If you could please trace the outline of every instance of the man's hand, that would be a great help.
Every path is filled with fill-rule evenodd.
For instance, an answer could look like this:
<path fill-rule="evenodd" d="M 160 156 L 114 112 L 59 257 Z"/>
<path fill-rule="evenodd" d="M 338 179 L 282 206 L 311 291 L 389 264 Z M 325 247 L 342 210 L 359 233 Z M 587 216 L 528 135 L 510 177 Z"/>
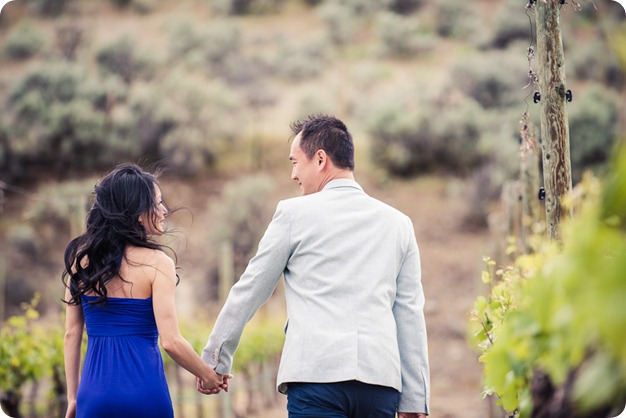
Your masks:
<path fill-rule="evenodd" d="M 426 418 L 427 416 L 427 414 L 421 413 L 415 413 L 399 412 L 398 414 L 398 418 Z"/>
<path fill-rule="evenodd" d="M 218 386 L 214 388 L 210 389 L 208 388 L 204 388 L 203 384 L 201 379 L 197 378 L 196 377 L 197 391 L 205 395 L 218 394 L 223 390 L 228 392 L 229 388 L 229 384 L 228 380 L 232 378 L 233 374 L 223 375 L 217 374 L 222 379 L 222 383 Z"/>

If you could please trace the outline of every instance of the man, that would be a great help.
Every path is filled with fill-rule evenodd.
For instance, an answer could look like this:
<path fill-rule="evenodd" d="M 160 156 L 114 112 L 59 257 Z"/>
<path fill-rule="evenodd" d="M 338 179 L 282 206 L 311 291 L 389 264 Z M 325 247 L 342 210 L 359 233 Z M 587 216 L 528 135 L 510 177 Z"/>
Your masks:
<path fill-rule="evenodd" d="M 259 244 L 257 253 L 231 290 L 201 357 L 221 375 L 228 375 L 244 326 L 263 303 L 269 299 L 282 274 L 284 278 L 288 319 L 285 329 L 286 337 L 277 378 L 278 391 L 287 395 L 289 417 L 393 418 L 424 418 L 429 412 L 429 373 L 426 330 L 423 312 L 424 296 L 421 281 L 420 260 L 412 223 L 407 216 L 366 194 L 354 179 L 354 149 L 351 135 L 343 122 L 331 116 L 315 116 L 293 124 L 294 137 L 289 158 L 292 163 L 292 177 L 300 186 L 303 196 L 279 202 L 272 220 Z"/>

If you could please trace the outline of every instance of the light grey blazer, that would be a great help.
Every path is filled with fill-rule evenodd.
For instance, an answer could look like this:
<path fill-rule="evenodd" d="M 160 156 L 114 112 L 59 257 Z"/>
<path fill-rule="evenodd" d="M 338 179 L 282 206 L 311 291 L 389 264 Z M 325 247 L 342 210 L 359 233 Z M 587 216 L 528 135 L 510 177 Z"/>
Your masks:
<path fill-rule="evenodd" d="M 399 211 L 367 195 L 354 180 L 337 179 L 330 182 L 320 192 L 279 202 L 272 220 L 259 244 L 258 251 L 239 280 L 232 288 L 202 354 L 202 358 L 220 374 L 230 373 L 233 357 L 244 327 L 260 306 L 269 299 L 280 278 L 284 275 L 288 321 L 285 328 L 286 336 L 277 379 L 278 391 L 286 393 L 289 382 L 334 382 L 352 380 L 395 388 L 401 392 L 398 412 L 429 412 L 429 372 L 426 329 L 423 311 L 424 304 L 419 253 L 411 220 Z"/>

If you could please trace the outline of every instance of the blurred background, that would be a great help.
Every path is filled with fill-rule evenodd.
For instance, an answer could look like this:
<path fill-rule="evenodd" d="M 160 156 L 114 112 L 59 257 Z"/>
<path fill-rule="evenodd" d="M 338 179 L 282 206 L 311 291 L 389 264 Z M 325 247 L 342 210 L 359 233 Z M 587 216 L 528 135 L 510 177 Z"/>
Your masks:
<path fill-rule="evenodd" d="M 496 258 L 502 253 L 498 239 L 506 221 L 500 201 L 504 183 L 519 176 L 520 121 L 526 111 L 539 132 L 539 105 L 533 100 L 537 62 L 529 58 L 529 47 L 536 45 L 533 6 L 518 0 L 171 0 L 17 0 L 4 5 L 0 17 L 0 323 L 13 316 L 14 329 L 0 346 L 0 387 L 5 408 L 17 397 L 23 416 L 60 417 L 64 402 L 62 364 L 63 310 L 62 255 L 68 241 L 81 232 L 96 180 L 117 163 L 133 161 L 147 168 L 161 167 L 164 196 L 171 207 L 183 207 L 169 221 L 175 233 L 165 238 L 178 257 L 180 284 L 176 292 L 183 334 L 200 350 L 227 292 L 246 266 L 279 200 L 299 195 L 297 185 L 290 180 L 289 123 L 311 113 L 329 113 L 344 120 L 355 137 L 357 178 L 368 193 L 400 209 L 412 218 L 422 258 L 431 367 L 433 416 L 444 418 L 482 418 L 492 413 L 492 403 L 481 399 L 481 367 L 467 341 L 467 322 L 474 298 L 483 291 L 480 278 L 484 254 Z M 574 183 L 589 169 L 601 177 L 617 141 L 626 135 L 626 13 L 620 5 L 612 0 L 569 1 L 562 5 L 561 20 L 567 87 L 573 91 L 573 101 L 567 104 Z M 249 326 L 235 360 L 234 392 L 221 398 L 196 396 L 190 377 L 166 360 L 177 417 L 286 417 L 284 397 L 275 395 L 273 384 L 285 317 L 281 286 Z M 20 349 L 19 360 L 9 360 L 9 351 Z"/>

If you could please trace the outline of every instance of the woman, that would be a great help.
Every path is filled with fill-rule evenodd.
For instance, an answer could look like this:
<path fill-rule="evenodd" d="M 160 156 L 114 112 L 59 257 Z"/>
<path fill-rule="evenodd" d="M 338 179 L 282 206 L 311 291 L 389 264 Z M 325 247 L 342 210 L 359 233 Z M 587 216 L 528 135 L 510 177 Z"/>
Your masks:
<path fill-rule="evenodd" d="M 198 384 L 215 391 L 228 388 L 227 376 L 217 375 L 198 355 L 180 333 L 177 321 L 174 292 L 178 280 L 174 262 L 151 237 L 165 233 L 165 218 L 168 214 L 156 177 L 133 164 L 124 164 L 111 171 L 95 186 L 95 201 L 88 215 L 86 232 L 71 241 L 65 251 L 63 281 L 66 286 L 67 315 L 64 352 L 68 402 L 67 418 L 130 417 L 173 418 L 173 410 L 158 344 L 158 336 L 164 350 L 180 365 L 196 376 Z M 89 343 L 80 380 L 81 345 L 85 323 Z"/>

